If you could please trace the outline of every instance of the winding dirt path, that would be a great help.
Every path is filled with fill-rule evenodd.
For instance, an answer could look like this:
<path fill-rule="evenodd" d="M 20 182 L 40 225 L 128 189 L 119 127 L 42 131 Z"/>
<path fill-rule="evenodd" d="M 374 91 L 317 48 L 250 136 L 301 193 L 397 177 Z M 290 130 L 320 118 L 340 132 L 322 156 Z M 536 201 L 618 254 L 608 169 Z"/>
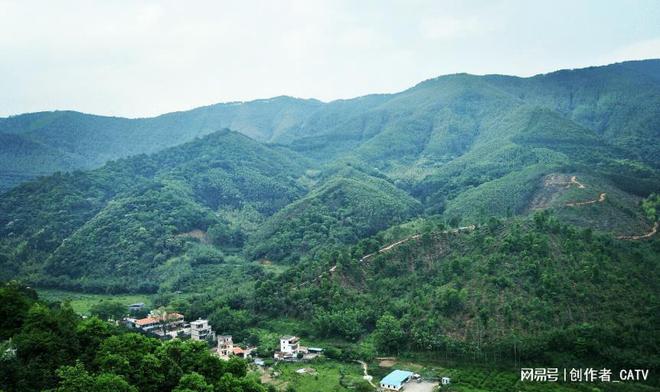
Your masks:
<path fill-rule="evenodd" d="M 659 222 L 658 224 L 657 220 L 651 230 L 647 233 L 642 235 L 632 235 L 625 236 L 623 235 L 615 237 L 621 240 L 640 240 L 652 237 L 653 235 L 657 234 Z M 605 192 L 601 192 L 598 198 L 591 200 L 579 202 L 569 202 L 564 205 L 570 207 L 574 207 L 605 202 L 607 194 Z M 583 189 L 587 187 L 578 181 L 576 176 L 572 176 L 569 185 L 574 184 Z"/>
<path fill-rule="evenodd" d="M 388 251 L 397 247 L 398 246 L 410 241 L 420 238 L 422 234 L 416 234 L 390 244 L 382 248 L 375 252 L 366 255 L 362 257 L 359 261 L 360 263 L 364 263 L 374 256 Z M 337 269 L 337 265 L 333 265 L 328 271 L 324 271 L 311 281 L 303 282 L 296 287 L 299 288 L 313 282 L 317 281 L 321 279 L 325 276 L 329 274 L 333 274 Z M 471 231 L 476 228 L 475 224 L 461 227 L 442 231 L 441 234 L 457 233 L 464 231 Z"/>
<path fill-rule="evenodd" d="M 580 202 L 570 202 L 566 203 L 567 208 L 568 207 L 572 207 L 586 205 L 597 203 L 601 203 L 605 201 L 606 199 L 606 194 L 605 192 L 601 192 L 598 198 L 596 199 Z"/>
<path fill-rule="evenodd" d="M 657 233 L 659 224 L 656 220 L 651 230 L 647 233 L 642 235 L 626 236 L 618 236 L 615 238 L 622 240 L 639 240 L 649 238 Z"/>
<path fill-rule="evenodd" d="M 363 372 L 364 374 L 363 379 L 364 379 L 374 388 L 379 388 L 371 381 L 373 380 L 373 376 L 369 375 L 368 372 L 368 368 L 367 364 L 364 361 L 360 360 L 355 361 L 359 363 L 362 365 Z"/>
<path fill-rule="evenodd" d="M 373 253 L 364 256 L 358 261 L 364 262 L 376 255 L 382 253 L 386 252 L 398 246 L 411 240 L 417 239 L 421 237 L 420 233 L 393 243 L 386 246 Z M 456 233 L 464 231 L 472 231 L 477 227 L 474 225 L 468 225 L 470 226 L 465 226 L 454 229 L 445 230 L 440 233 L 442 234 Z"/>
<path fill-rule="evenodd" d="M 361 263 L 378 254 L 389 251 L 390 250 L 395 247 L 414 239 L 420 238 L 420 234 L 417 234 L 403 239 L 394 243 L 388 245 L 382 248 L 377 251 L 370 254 L 368 254 L 364 256 L 359 260 Z"/>
<path fill-rule="evenodd" d="M 578 186 L 578 188 L 583 189 L 587 187 L 581 183 L 577 180 L 577 176 L 573 175 L 575 176 L 572 176 L 570 181 L 569 186 L 572 184 L 574 184 Z"/>

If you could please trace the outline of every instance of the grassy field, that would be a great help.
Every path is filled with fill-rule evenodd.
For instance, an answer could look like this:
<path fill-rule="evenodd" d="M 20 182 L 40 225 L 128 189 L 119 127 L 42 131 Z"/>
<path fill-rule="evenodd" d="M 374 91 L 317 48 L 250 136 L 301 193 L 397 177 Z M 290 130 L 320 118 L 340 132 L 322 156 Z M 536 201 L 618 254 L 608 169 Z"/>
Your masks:
<path fill-rule="evenodd" d="M 39 295 L 39 297 L 50 301 L 68 301 L 77 313 L 85 315 L 89 313 L 89 309 L 95 304 L 104 301 L 112 300 L 127 305 L 134 303 L 142 302 L 149 306 L 150 304 L 150 296 L 141 294 L 119 294 L 115 295 L 105 294 L 92 294 L 50 289 L 36 289 Z"/>
<path fill-rule="evenodd" d="M 279 363 L 268 369 L 263 371 L 261 379 L 265 382 L 274 385 L 280 390 L 284 391 L 288 388 L 292 388 L 297 392 L 313 392 L 348 391 L 361 390 L 366 382 L 362 378 L 362 370 L 359 364 L 355 363 L 346 363 L 324 359 L 318 359 L 309 362 L 301 363 Z M 304 367 L 308 372 L 300 374 L 295 371 Z"/>

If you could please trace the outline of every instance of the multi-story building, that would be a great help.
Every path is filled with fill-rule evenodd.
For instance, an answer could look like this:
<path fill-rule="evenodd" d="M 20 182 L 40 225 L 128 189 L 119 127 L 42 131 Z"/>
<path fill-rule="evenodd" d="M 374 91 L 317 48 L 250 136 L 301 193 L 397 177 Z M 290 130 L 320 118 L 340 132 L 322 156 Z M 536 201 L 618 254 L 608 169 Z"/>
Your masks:
<path fill-rule="evenodd" d="M 299 346 L 299 338 L 295 336 L 284 336 L 280 338 L 280 352 L 287 354 L 294 354 L 298 352 Z"/>
<path fill-rule="evenodd" d="M 280 338 L 280 350 L 274 353 L 274 358 L 280 360 L 296 360 L 300 354 L 304 355 L 308 353 L 307 347 L 300 346 L 299 342 L 301 338 L 294 336 L 284 336 Z"/>
<path fill-rule="evenodd" d="M 208 322 L 208 320 L 198 319 L 198 320 L 190 322 L 190 335 L 192 340 L 199 340 L 210 341 L 215 340 L 215 334 Z"/>
<path fill-rule="evenodd" d="M 152 313 L 147 317 L 140 319 L 126 319 L 132 322 L 133 326 L 146 332 L 151 331 L 155 332 L 159 330 L 164 331 L 182 328 L 184 323 L 185 323 L 184 316 L 178 313 L 172 312 L 174 313 L 167 313 L 163 315 Z"/>
<path fill-rule="evenodd" d="M 234 347 L 232 337 L 231 335 L 221 335 L 217 337 L 217 347 L 216 351 L 218 355 L 221 359 L 228 359 L 233 353 Z"/>

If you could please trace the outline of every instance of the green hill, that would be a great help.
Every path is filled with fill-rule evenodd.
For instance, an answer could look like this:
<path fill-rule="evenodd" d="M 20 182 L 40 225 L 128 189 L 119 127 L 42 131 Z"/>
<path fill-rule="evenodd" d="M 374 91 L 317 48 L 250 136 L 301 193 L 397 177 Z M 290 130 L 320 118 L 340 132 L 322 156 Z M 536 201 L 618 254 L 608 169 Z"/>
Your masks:
<path fill-rule="evenodd" d="M 294 261 L 303 256 L 313 257 L 318 251 L 325 251 L 339 245 L 351 244 L 413 216 L 421 210 L 419 202 L 384 179 L 372 176 L 354 168 L 348 167 L 323 180 L 305 197 L 289 205 L 277 213 L 259 229 L 248 245 L 248 254 L 251 259 L 265 258 L 277 261 Z"/>
<path fill-rule="evenodd" d="M 183 278 L 184 272 L 199 271 L 225 264 L 227 256 L 235 263 L 264 257 L 293 263 L 323 248 L 350 244 L 413 216 L 421 210 L 419 202 L 381 176 L 350 166 L 325 166 L 319 170 L 310 161 L 283 147 L 264 145 L 235 132 L 220 131 L 191 142 L 149 156 L 143 155 L 112 162 L 97 170 L 55 175 L 19 186 L 8 192 L 0 202 L 0 252 L 4 278 L 21 277 L 39 285 L 90 291 L 154 291 L 167 282 L 169 286 Z"/>
<path fill-rule="evenodd" d="M 39 288 L 56 288 L 81 292 L 154 294 L 151 303 L 185 313 L 187 318 L 207 317 L 216 330 L 251 342 L 276 333 L 294 333 L 329 344 L 326 354 L 333 359 L 364 360 L 383 355 L 420 355 L 443 360 L 536 366 L 660 369 L 658 273 L 660 202 L 660 61 L 652 60 L 549 73 L 528 78 L 455 74 L 428 80 L 400 93 L 375 95 L 326 103 L 283 97 L 243 103 L 220 104 L 146 119 L 113 118 L 70 112 L 34 113 L 0 119 L 0 189 L 9 189 L 0 195 L 0 278 Z M 51 374 L 34 371 L 47 379 L 33 385 L 57 385 Z M 14 298 L 20 286 L 13 283 L 0 287 Z M 263 343 L 259 355 L 272 357 L 271 343 Z M 2 332 L 9 338 L 21 328 L 19 323 Z M 72 312 L 65 307 L 56 311 L 71 319 Z M 38 304 L 40 314 L 57 317 Z"/>
<path fill-rule="evenodd" d="M 264 219 L 306 192 L 296 181 L 303 173 L 302 158 L 296 158 L 295 153 L 274 147 L 266 147 L 242 135 L 227 131 L 220 131 L 190 143 L 150 156 L 141 156 L 110 163 L 100 169 L 48 177 L 18 187 L 7 193 L 0 202 L 2 233 L 0 243 L 4 278 L 18 275 L 61 286 L 86 289 L 139 290 L 154 290 L 158 281 L 154 268 L 171 258 L 188 250 L 189 236 L 181 235 L 194 230 L 216 233 L 220 248 L 231 223 L 217 211 L 230 209 L 253 211 L 257 219 Z"/>
<path fill-rule="evenodd" d="M 70 111 L 45 112 L 20 115 L 0 119 L 0 137 L 9 137 L 20 138 L 24 144 L 31 143 L 34 147 L 22 151 L 22 160 L 15 160 L 16 149 L 11 145 L 0 143 L 0 179 L 13 174 L 25 179 L 60 171 L 68 171 L 74 169 L 89 169 L 99 167 L 108 161 L 139 154 L 152 153 L 187 142 L 220 129 L 229 128 L 239 131 L 257 140 L 269 141 L 285 129 L 295 125 L 322 103 L 316 101 L 279 97 L 266 100 L 259 100 L 247 103 L 233 103 L 213 105 L 182 112 L 171 113 L 152 118 L 132 119 L 91 115 Z M 65 165 L 51 158 L 54 153 L 64 157 L 70 157 L 71 164 Z M 16 184 L 15 180 L 0 182 L 0 191 Z M 50 150 L 45 151 L 43 145 Z"/>
<path fill-rule="evenodd" d="M 497 361 L 522 360 L 531 363 L 552 363 L 558 366 L 610 365 L 656 368 L 660 365 L 658 351 L 659 337 L 654 329 L 658 318 L 657 265 L 658 239 L 648 242 L 620 241 L 561 223 L 556 215 L 544 211 L 529 219 L 492 220 L 474 230 L 448 231 L 433 220 L 422 222 L 421 236 L 411 238 L 365 260 L 359 260 L 366 253 L 361 246 L 295 268 L 286 274 L 258 283 L 248 307 L 269 317 L 291 315 L 313 326 L 311 336 L 361 340 L 376 347 L 374 355 L 427 351 L 441 353 L 444 358 Z"/>

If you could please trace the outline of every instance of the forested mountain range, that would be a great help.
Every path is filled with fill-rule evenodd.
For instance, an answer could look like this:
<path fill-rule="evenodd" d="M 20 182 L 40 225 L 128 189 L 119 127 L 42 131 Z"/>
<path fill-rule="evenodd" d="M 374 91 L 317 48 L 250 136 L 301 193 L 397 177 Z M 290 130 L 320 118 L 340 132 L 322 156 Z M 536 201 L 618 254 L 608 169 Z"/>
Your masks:
<path fill-rule="evenodd" d="M 5 141 L 0 145 L 1 189 L 6 189 L 27 179 L 59 171 L 96 168 L 111 160 L 144 153 L 151 153 L 186 142 L 224 128 L 237 129 L 258 140 L 269 140 L 281 127 L 285 127 L 318 106 L 321 102 L 300 100 L 285 97 L 242 103 L 218 104 L 189 111 L 172 113 L 152 118 L 132 119 L 91 115 L 72 111 L 60 111 L 24 114 L 0 119 L 0 137 Z"/>
<path fill-rule="evenodd" d="M 0 120 L 1 136 L 22 146 L 7 144 L 3 148 L 28 162 L 54 162 L 61 152 L 72 169 L 82 162 L 91 167 L 113 157 L 131 155 L 90 171 L 76 171 L 43 177 L 11 189 L 0 200 L 0 259 L 3 279 L 19 276 L 43 284 L 88 290 L 155 291 L 167 276 L 196 266 L 223 263 L 226 257 L 293 264 L 315 258 L 320 252 L 354 243 L 412 218 L 438 215 L 457 225 L 479 224 L 491 217 L 507 217 L 552 208 L 564 221 L 616 236 L 644 234 L 653 224 L 639 206 L 643 199 L 660 190 L 660 79 L 660 61 L 651 60 L 567 71 L 526 78 L 457 74 L 429 80 L 398 94 L 370 96 L 328 103 L 282 97 L 245 103 L 223 104 L 147 119 L 133 120 L 85 115 L 72 112 L 35 113 Z M 241 132 L 219 130 L 227 125 Z M 571 186 L 571 176 L 581 185 Z M 579 201 L 596 200 L 583 206 Z"/>
<path fill-rule="evenodd" d="M 658 142 L 658 110 L 660 97 L 659 60 L 647 60 L 574 70 L 567 70 L 526 78 L 493 75 L 481 76 L 463 74 L 449 75 L 426 81 L 400 93 L 373 95 L 327 103 L 285 97 L 214 105 L 150 118 L 131 119 L 90 115 L 71 111 L 42 112 L 0 118 L 0 189 L 7 189 L 27 179 L 59 171 L 95 168 L 110 160 L 142 153 L 153 153 L 224 128 L 235 130 L 261 142 L 285 144 L 315 160 L 328 161 L 347 155 L 386 170 L 395 177 L 404 180 L 426 175 L 428 171 L 455 159 L 491 140 L 520 130 L 521 124 L 533 121 L 535 111 L 543 110 L 591 131 L 604 142 L 622 149 L 621 153 L 657 168 Z"/>
<path fill-rule="evenodd" d="M 293 318 L 313 336 L 360 343 L 344 356 L 352 360 L 405 350 L 442 352 L 457 359 L 486 357 L 574 364 L 616 364 L 639 368 L 659 369 L 657 326 L 660 193 L 660 59 L 557 72 L 527 78 L 457 74 L 427 80 L 401 93 L 374 95 L 327 103 L 283 97 L 243 103 L 220 104 L 146 119 L 126 119 L 67 112 L 35 113 L 0 119 L 0 174 L 5 192 L 0 195 L 0 280 L 16 279 L 32 286 L 101 293 L 155 293 L 159 301 L 193 318 L 206 317 L 237 337 L 266 319 Z"/>

